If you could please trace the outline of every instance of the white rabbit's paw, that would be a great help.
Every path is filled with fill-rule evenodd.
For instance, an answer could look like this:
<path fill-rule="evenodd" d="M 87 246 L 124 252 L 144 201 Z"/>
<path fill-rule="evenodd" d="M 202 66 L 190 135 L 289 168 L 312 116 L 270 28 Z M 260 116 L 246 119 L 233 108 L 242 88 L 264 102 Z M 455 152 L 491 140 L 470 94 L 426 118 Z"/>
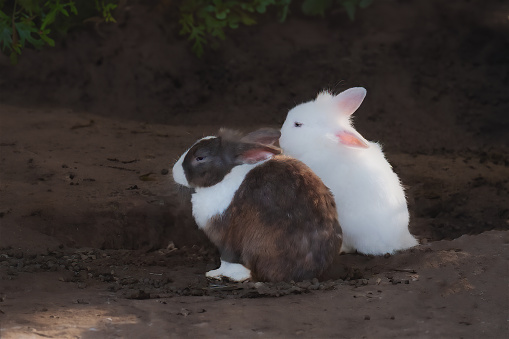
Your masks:
<path fill-rule="evenodd" d="M 206 273 L 206 277 L 208 278 L 222 280 L 220 279 L 226 278 L 232 281 L 239 282 L 245 281 L 251 279 L 251 271 L 247 268 L 241 264 L 225 262 L 226 261 L 221 261 L 221 265 L 218 269 L 212 270 Z"/>
<path fill-rule="evenodd" d="M 351 253 L 355 253 L 356 251 L 357 250 L 353 247 L 348 245 L 346 245 L 343 243 L 341 247 L 340 253 L 344 253 L 346 254 Z"/>

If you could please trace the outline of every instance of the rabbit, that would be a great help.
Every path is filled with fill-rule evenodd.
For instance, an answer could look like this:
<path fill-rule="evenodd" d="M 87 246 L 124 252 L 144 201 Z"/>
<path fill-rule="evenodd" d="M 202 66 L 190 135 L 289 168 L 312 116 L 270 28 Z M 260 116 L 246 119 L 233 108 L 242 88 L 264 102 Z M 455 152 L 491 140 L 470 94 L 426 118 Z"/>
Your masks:
<path fill-rule="evenodd" d="M 281 154 L 281 149 L 272 145 L 281 136 L 278 129 L 261 129 L 244 136 L 236 131 L 221 129 L 217 136 L 211 136 L 200 139 L 180 157 L 173 167 L 173 176 L 175 183 L 195 189 L 191 197 L 193 215 L 198 226 L 218 248 L 221 256 L 220 268 L 205 273 L 207 277 L 217 279 L 226 278 L 233 281 L 299 281 L 321 277 L 340 250 L 342 237 L 334 199 L 331 192 L 311 170 L 301 162 Z"/>
<path fill-rule="evenodd" d="M 358 108 L 366 95 L 366 90 L 361 87 L 348 89 L 335 96 L 326 91 L 319 93 L 315 100 L 300 104 L 290 110 L 282 126 L 279 144 L 285 154 L 300 160 L 310 167 L 333 192 L 337 206 L 339 220 L 343 233 L 342 253 L 357 252 L 370 255 L 380 255 L 389 254 L 415 246 L 419 242 L 409 233 L 409 214 L 404 190 L 398 177 L 385 157 L 381 147 L 378 143 L 368 141 L 354 129 L 350 117 Z"/>

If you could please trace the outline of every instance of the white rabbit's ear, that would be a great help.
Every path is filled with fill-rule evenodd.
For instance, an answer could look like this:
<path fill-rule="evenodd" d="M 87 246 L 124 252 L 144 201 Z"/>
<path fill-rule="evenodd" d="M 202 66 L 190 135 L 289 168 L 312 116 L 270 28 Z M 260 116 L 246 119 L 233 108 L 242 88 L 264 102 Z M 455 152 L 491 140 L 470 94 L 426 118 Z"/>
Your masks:
<path fill-rule="evenodd" d="M 363 101 L 365 97 L 367 92 L 365 88 L 361 87 L 354 87 L 356 88 L 351 88 L 342 92 L 333 98 L 338 108 L 341 115 L 346 115 L 348 116 L 354 113 L 359 107 Z"/>
<path fill-rule="evenodd" d="M 369 148 L 367 141 L 362 138 L 362 136 L 354 134 L 355 133 L 344 131 L 342 131 L 337 133 L 333 136 L 337 141 L 346 146 L 354 148 Z"/>

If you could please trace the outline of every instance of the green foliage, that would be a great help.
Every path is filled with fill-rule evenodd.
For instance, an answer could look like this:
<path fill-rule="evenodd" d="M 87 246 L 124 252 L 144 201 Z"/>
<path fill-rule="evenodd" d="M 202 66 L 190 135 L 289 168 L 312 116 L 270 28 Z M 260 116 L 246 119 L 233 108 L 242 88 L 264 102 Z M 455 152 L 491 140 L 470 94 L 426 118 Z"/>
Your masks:
<path fill-rule="evenodd" d="M 256 19 L 255 15 L 266 13 L 269 6 L 279 9 L 279 21 L 283 22 L 286 20 L 292 0 L 251 0 L 247 1 L 237 0 L 183 0 L 180 8 L 180 18 L 179 22 L 182 28 L 179 34 L 188 36 L 188 40 L 192 42 L 192 51 L 200 58 L 204 52 L 204 45 L 212 38 L 225 39 L 224 29 L 228 28 L 233 29 L 238 28 L 240 24 L 247 25 L 247 26 L 256 24 Z M 324 16 L 326 12 L 335 5 L 340 5 L 345 9 L 350 19 L 354 21 L 355 13 L 357 8 L 365 8 L 371 4 L 374 0 L 302 0 L 301 11 L 307 15 L 319 15 Z"/>
<path fill-rule="evenodd" d="M 179 22 L 182 28 L 180 32 L 181 35 L 188 35 L 188 39 L 192 42 L 192 50 L 199 57 L 203 55 L 204 47 L 209 37 L 225 40 L 224 28 L 229 28 L 233 29 L 238 28 L 240 24 L 248 26 L 253 25 L 257 23 L 255 15 L 266 13 L 267 7 L 272 6 L 280 8 L 280 20 L 284 21 L 286 17 L 291 0 L 252 0 L 248 1 L 232 0 L 184 0 L 180 7 L 180 18 Z"/>
<path fill-rule="evenodd" d="M 116 22 L 112 13 L 118 6 L 119 0 L 0 0 L 0 48 L 4 53 L 9 55 L 13 64 L 17 63 L 19 56 L 25 47 L 41 48 L 45 46 L 55 46 L 55 33 L 66 33 L 69 28 L 93 16 L 99 16 L 103 22 Z M 199 57 L 203 56 L 205 44 L 225 39 L 225 29 L 235 29 L 242 25 L 250 26 L 256 24 L 259 15 L 264 15 L 271 10 L 275 12 L 280 22 L 284 22 L 287 17 L 293 0 L 179 0 L 179 23 L 181 27 L 180 34 L 187 35 L 188 39 L 192 44 L 192 51 Z M 315 15 L 324 16 L 334 5 L 343 7 L 351 20 L 353 20 L 357 9 L 367 7 L 374 0 L 299 0 L 302 12 L 307 15 Z"/>
<path fill-rule="evenodd" d="M 78 8 L 86 8 L 90 6 L 87 0 L 76 1 L 68 0 L 0 0 L 0 49 L 5 53 L 10 55 L 11 63 L 16 64 L 19 56 L 24 48 L 28 45 L 38 49 L 46 45 L 50 46 L 54 46 L 55 42 L 50 36 L 56 31 L 66 31 L 67 29 L 64 18 L 76 17 L 78 14 Z M 95 10 L 100 13 L 106 22 L 115 22 L 111 12 L 116 8 L 118 0 L 114 1 L 95 0 Z"/>
<path fill-rule="evenodd" d="M 116 21 L 113 16 L 111 12 L 118 7 L 118 5 L 110 2 L 106 2 L 106 4 L 104 0 L 98 1 L 100 0 L 95 0 L 96 11 L 97 10 L 100 14 L 101 12 L 103 19 L 104 17 L 105 22 L 111 22 L 116 23 Z"/>

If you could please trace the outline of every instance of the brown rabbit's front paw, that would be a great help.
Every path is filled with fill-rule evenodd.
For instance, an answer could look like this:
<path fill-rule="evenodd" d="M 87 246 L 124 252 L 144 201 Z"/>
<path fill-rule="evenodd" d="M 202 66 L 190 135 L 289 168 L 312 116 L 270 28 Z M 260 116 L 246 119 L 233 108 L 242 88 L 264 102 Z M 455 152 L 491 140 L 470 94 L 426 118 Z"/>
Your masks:
<path fill-rule="evenodd" d="M 212 279 L 223 280 L 221 279 L 226 278 L 232 281 L 238 282 L 242 282 L 251 279 L 251 271 L 243 265 L 236 263 L 232 263 L 221 261 L 221 265 L 218 269 L 209 271 L 206 273 L 206 277 Z"/>

